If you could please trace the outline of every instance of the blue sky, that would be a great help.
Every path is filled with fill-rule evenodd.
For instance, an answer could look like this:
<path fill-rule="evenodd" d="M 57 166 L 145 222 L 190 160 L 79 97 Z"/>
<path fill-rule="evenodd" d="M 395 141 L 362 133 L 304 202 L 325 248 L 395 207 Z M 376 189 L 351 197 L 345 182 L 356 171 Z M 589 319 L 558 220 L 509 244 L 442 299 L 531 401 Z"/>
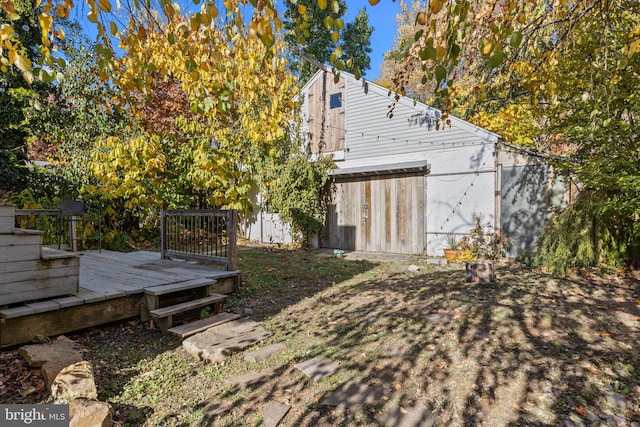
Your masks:
<path fill-rule="evenodd" d="M 388 51 L 393 45 L 393 41 L 395 37 L 397 28 L 396 20 L 396 16 L 400 11 L 400 1 L 382 0 L 375 6 L 370 6 L 368 0 L 345 0 L 348 8 L 347 14 L 345 18 L 345 22 L 351 22 L 358 13 L 363 7 L 367 10 L 370 26 L 374 26 L 374 31 L 371 37 L 371 46 L 373 51 L 370 56 L 371 60 L 371 69 L 365 73 L 365 77 L 369 80 L 375 80 L 379 75 L 384 53 Z"/>
<path fill-rule="evenodd" d="M 375 6 L 371 6 L 367 0 L 345 0 L 348 10 L 345 18 L 345 22 L 352 22 L 361 9 L 365 8 L 369 17 L 369 25 L 375 27 L 371 37 L 371 42 L 372 52 L 370 56 L 371 60 L 371 68 L 363 74 L 369 80 L 374 80 L 380 75 L 380 65 L 382 62 L 384 53 L 388 51 L 393 45 L 397 27 L 396 20 L 396 16 L 400 11 L 400 0 L 382 0 Z M 93 41 L 97 33 L 94 25 L 88 22 L 85 17 L 86 9 L 83 1 L 76 2 L 80 6 L 75 10 L 76 18 L 80 20 L 82 25 L 89 36 Z M 182 4 L 190 4 L 190 1 L 178 1 Z M 223 3 L 219 0 L 214 0 L 215 3 Z M 287 0 L 280 0 L 282 5 Z"/>

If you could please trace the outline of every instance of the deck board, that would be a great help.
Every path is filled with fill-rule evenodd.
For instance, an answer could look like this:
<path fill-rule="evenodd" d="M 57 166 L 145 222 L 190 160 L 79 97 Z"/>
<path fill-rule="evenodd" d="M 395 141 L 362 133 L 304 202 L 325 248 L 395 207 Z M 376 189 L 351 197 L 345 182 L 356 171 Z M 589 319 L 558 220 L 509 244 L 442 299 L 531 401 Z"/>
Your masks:
<path fill-rule="evenodd" d="M 80 254 L 79 288 L 78 293 L 36 301 L 15 307 L 0 309 L 2 324 L 0 328 L 0 347 L 29 341 L 37 334 L 46 336 L 60 334 L 125 318 L 139 315 L 139 303 L 142 299 L 147 288 L 169 287 L 185 282 L 212 281 L 240 276 L 241 271 L 227 271 L 183 261 L 161 259 L 160 253 L 147 251 L 124 253 L 104 251 L 88 251 Z"/>

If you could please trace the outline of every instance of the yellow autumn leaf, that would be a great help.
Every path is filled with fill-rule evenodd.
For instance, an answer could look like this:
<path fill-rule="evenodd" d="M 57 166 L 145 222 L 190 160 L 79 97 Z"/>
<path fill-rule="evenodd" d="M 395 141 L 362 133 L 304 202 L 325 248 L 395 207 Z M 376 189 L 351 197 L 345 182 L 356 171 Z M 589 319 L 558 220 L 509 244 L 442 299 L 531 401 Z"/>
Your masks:
<path fill-rule="evenodd" d="M 5 1 L 0 3 L 0 8 L 8 14 L 13 13 L 15 13 L 15 6 L 13 2 L 11 1 Z"/>
<path fill-rule="evenodd" d="M 32 65 L 30 59 L 23 55 L 18 55 L 18 57 L 15 62 L 16 67 L 22 71 L 24 72 L 28 72 L 31 68 Z"/>
<path fill-rule="evenodd" d="M 493 48 L 493 44 L 491 41 L 484 39 L 482 44 L 481 46 L 481 50 L 482 54 L 486 56 L 490 54 L 491 53 Z"/>
<path fill-rule="evenodd" d="M 47 34 L 51 31 L 53 22 L 53 19 L 49 14 L 45 13 L 41 13 L 39 17 L 39 20 L 40 26 L 42 30 L 43 35 Z"/>
<path fill-rule="evenodd" d="M 433 14 L 437 14 L 443 8 L 444 4 L 444 0 L 430 0 L 429 5 L 430 5 L 430 9 Z"/>
<path fill-rule="evenodd" d="M 425 25 L 427 22 L 427 18 L 428 18 L 426 13 L 422 11 L 420 11 L 417 15 L 416 19 L 416 23 L 420 25 Z"/>
<path fill-rule="evenodd" d="M 373 6 L 377 5 L 380 1 L 381 0 L 368 0 L 369 4 L 372 6 Z"/>
<path fill-rule="evenodd" d="M 61 18 L 65 18 L 69 17 L 69 11 L 65 6 L 61 4 L 57 4 L 55 8 L 56 12 L 56 15 Z"/>
<path fill-rule="evenodd" d="M 30 85 L 33 83 L 34 79 L 33 74 L 29 71 L 24 71 L 23 70 L 22 75 L 25 80 Z"/>
<path fill-rule="evenodd" d="M 8 55 L 9 65 L 10 65 L 15 63 L 19 56 L 17 52 L 13 49 L 11 49 L 8 51 Z"/>
<path fill-rule="evenodd" d="M 111 10 L 111 4 L 109 0 L 99 0 L 98 3 L 98 7 L 103 11 L 109 13 Z"/>
<path fill-rule="evenodd" d="M 14 30 L 13 27 L 7 24 L 2 24 L 0 27 L 0 40 L 5 40 L 9 38 L 14 34 Z"/>
<path fill-rule="evenodd" d="M 298 12 L 301 16 L 302 15 L 306 14 L 307 8 L 305 5 L 300 4 L 299 6 L 298 4 Z"/>

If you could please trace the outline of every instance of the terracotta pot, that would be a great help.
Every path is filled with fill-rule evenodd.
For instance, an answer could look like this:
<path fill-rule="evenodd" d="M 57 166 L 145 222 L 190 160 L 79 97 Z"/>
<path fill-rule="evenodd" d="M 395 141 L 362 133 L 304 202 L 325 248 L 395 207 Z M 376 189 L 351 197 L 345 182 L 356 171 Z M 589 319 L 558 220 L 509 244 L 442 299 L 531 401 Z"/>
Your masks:
<path fill-rule="evenodd" d="M 459 256 L 461 252 L 460 250 L 450 249 L 444 249 L 444 254 L 445 258 L 447 261 L 451 261 L 455 260 Z"/>

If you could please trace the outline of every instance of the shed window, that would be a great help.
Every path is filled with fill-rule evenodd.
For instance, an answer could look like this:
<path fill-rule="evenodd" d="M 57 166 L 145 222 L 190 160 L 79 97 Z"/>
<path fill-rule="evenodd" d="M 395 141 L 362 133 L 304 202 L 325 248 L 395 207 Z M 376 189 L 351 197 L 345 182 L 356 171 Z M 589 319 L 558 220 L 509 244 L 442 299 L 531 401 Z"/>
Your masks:
<path fill-rule="evenodd" d="M 342 94 L 343 93 L 339 92 L 330 95 L 330 109 L 338 108 L 342 107 Z"/>

